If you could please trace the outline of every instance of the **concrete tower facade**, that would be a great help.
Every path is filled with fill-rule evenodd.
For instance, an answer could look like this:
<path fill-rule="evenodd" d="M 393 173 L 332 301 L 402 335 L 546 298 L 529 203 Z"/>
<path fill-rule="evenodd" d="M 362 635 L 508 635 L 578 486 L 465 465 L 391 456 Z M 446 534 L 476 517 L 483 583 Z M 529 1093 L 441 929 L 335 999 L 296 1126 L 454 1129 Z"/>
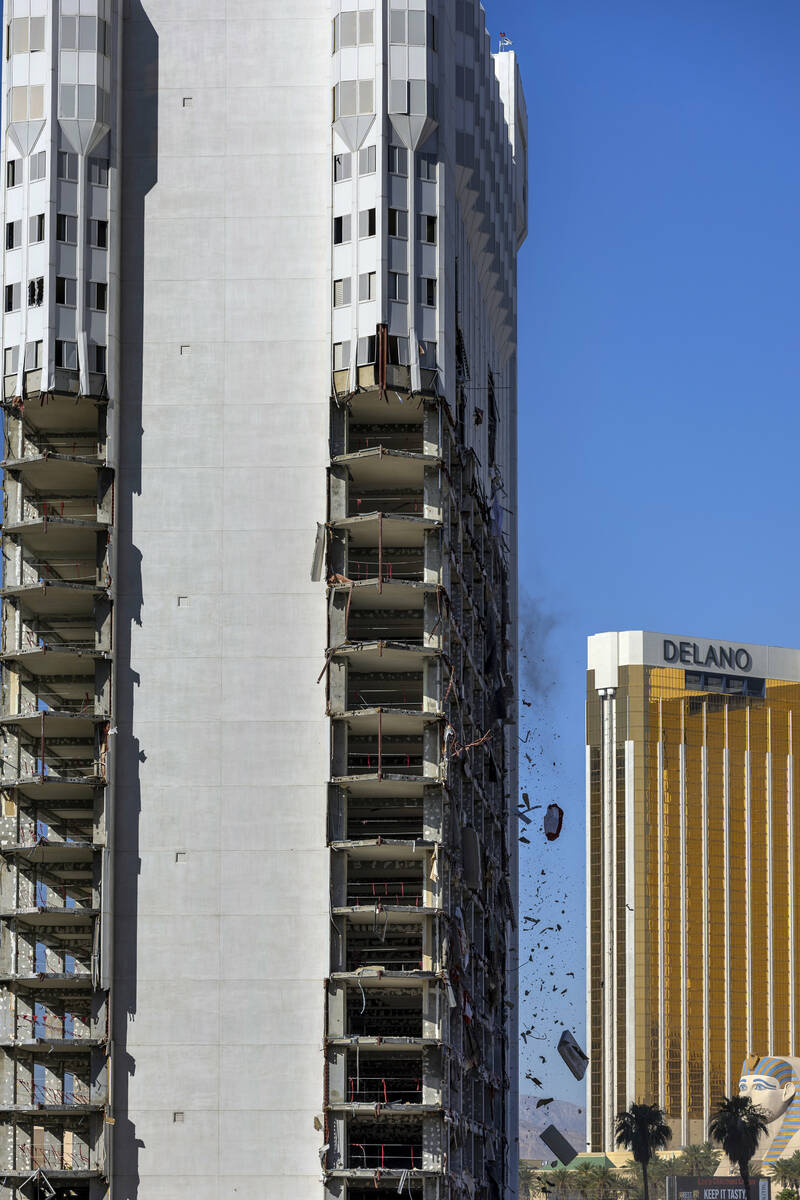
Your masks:
<path fill-rule="evenodd" d="M 709 1115 L 723 1096 L 738 1093 L 742 1062 L 750 1056 L 796 1057 L 800 1038 L 800 945 L 798 938 L 797 881 L 800 871 L 800 820 L 794 750 L 800 729 L 800 651 L 672 634 L 621 631 L 589 638 L 587 721 L 587 932 L 590 1130 L 592 1150 L 612 1150 L 615 1115 L 635 1099 L 658 1103 L 666 1113 L 676 1147 L 705 1139 Z"/>
<path fill-rule="evenodd" d="M 515 911 L 516 385 L 516 252 L 526 233 L 526 115 L 514 55 L 492 54 L 481 8 L 470 1 L 390 4 L 191 0 L 13 0 L 6 31 L 4 326 L 5 481 L 0 918 L 0 1196 L 104 1197 L 211 1200 L 259 1190 L 275 1200 L 328 1195 L 356 1200 L 399 1185 L 416 1198 L 511 1195 L 516 1181 Z"/>

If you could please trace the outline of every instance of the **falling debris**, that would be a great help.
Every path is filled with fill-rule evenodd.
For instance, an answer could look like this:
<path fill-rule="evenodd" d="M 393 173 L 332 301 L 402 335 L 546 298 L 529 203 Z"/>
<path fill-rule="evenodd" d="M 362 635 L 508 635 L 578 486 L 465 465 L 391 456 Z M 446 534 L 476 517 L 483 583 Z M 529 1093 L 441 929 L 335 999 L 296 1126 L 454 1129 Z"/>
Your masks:
<path fill-rule="evenodd" d="M 544 1143 L 556 1156 L 565 1167 L 576 1157 L 578 1153 L 554 1125 L 550 1125 L 538 1135 Z"/>
<path fill-rule="evenodd" d="M 546 836 L 549 841 L 553 841 L 557 839 L 561 833 L 563 821 L 563 811 L 557 803 L 551 803 L 548 807 L 544 817 L 544 831 Z"/>
<path fill-rule="evenodd" d="M 576 1079 L 581 1080 L 584 1076 L 590 1060 L 581 1048 L 570 1031 L 566 1030 L 562 1033 L 558 1046 L 558 1052 Z"/>
<path fill-rule="evenodd" d="M 541 1098 L 537 1101 L 536 1106 L 537 1109 L 548 1105 L 552 1103 L 554 1098 L 550 1097 L 548 1098 Z"/>

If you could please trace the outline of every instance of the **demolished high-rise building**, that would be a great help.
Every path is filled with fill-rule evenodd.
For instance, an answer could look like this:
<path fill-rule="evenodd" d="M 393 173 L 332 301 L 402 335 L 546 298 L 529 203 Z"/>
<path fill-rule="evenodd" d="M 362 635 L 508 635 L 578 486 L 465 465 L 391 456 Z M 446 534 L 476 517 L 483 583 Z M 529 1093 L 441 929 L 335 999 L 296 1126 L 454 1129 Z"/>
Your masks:
<path fill-rule="evenodd" d="M 526 233 L 527 121 L 514 53 L 492 53 L 481 7 L 471 1 L 280 5 L 274 0 L 15 0 L 7 6 L 4 110 L 4 517 L 0 1003 L 0 1199 L 27 1197 L 206 1200 L 260 1191 L 274 1200 L 314 1196 L 361 1200 L 387 1188 L 420 1199 L 510 1196 L 516 1187 L 516 726 L 516 253 Z"/>

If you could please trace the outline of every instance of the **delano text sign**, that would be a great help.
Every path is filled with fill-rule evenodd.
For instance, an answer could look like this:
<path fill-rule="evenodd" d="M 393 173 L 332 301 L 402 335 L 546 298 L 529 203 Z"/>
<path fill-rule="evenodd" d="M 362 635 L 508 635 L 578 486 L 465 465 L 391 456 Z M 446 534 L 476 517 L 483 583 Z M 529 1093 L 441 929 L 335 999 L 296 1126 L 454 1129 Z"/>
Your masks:
<path fill-rule="evenodd" d="M 670 665 L 681 665 L 744 672 L 752 671 L 753 662 L 751 654 L 745 648 L 711 643 L 700 643 L 693 641 L 674 641 L 670 639 L 663 639 L 663 660 Z"/>

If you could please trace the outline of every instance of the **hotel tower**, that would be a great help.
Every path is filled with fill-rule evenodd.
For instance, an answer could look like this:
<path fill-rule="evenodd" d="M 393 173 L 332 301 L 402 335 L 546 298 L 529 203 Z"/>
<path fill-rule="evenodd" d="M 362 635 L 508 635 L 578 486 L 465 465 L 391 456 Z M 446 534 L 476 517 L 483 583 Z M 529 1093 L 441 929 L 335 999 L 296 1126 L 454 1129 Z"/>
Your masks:
<path fill-rule="evenodd" d="M 493 52 L 480 4 L 445 0 L 6 0 L 3 37 L 3 552 L 0 816 L 0 1199 L 216 1200 L 238 1196 L 500 1200 L 516 1192 L 516 258 L 527 228 L 527 121 L 517 62 L 506 44 Z"/>
<path fill-rule="evenodd" d="M 614 1115 L 636 1099 L 660 1104 L 673 1131 L 673 1146 L 705 1141 L 709 1113 L 724 1095 L 737 1094 L 741 1065 L 747 1054 L 793 1056 L 800 1054 L 800 915 L 796 899 L 800 870 L 800 799 L 796 766 L 800 752 L 800 651 L 647 631 L 593 635 L 588 642 L 587 758 L 587 932 L 590 1143 L 593 1150 L 612 1150 Z"/>

